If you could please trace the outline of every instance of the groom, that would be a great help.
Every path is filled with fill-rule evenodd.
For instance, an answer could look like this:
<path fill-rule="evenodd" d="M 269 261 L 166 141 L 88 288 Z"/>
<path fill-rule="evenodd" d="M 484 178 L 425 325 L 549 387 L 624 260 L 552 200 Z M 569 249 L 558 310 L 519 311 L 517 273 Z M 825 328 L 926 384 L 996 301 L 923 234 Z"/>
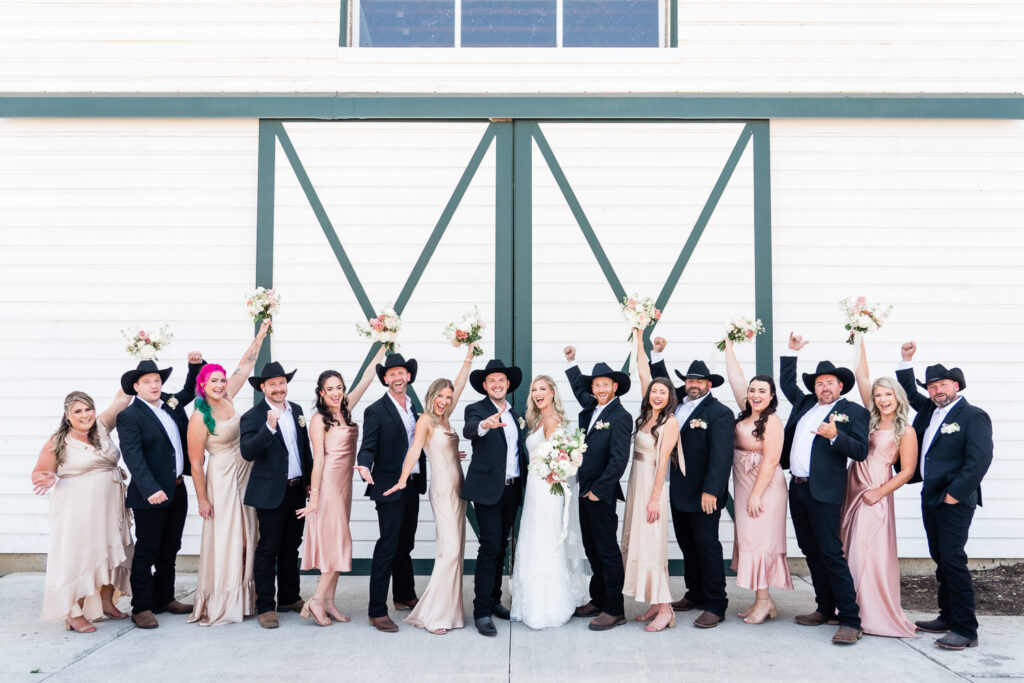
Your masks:
<path fill-rule="evenodd" d="M 585 552 L 593 572 L 590 587 L 591 602 L 576 609 L 575 617 L 594 617 L 589 624 L 590 630 L 605 631 L 625 623 L 623 593 L 624 575 L 623 560 L 617 538 L 618 524 L 616 501 L 624 499 L 619 482 L 628 464 L 632 429 L 632 418 L 622 406 L 618 397 L 628 392 L 630 385 L 629 375 L 614 371 L 606 363 L 597 363 L 590 376 L 583 376 L 575 361 L 576 348 L 568 345 L 564 350 L 566 361 L 570 363 L 566 373 L 581 408 L 578 425 L 586 431 L 586 452 L 577 474 L 580 494 L 580 526 Z"/>
<path fill-rule="evenodd" d="M 488 362 L 484 369 L 473 371 L 469 378 L 470 385 L 485 398 L 466 407 L 464 417 L 464 437 L 471 440 L 472 456 L 461 492 L 462 499 L 473 502 L 479 528 L 479 546 L 474 581 L 474 621 L 479 633 L 486 636 L 497 636 L 491 616 L 510 619 L 510 611 L 500 602 L 503 567 L 509 543 L 509 537 L 519 507 L 522 503 L 527 465 L 524 446 L 525 431 L 519 428 L 520 419 L 505 396 L 521 385 L 522 371 L 495 358 Z"/>

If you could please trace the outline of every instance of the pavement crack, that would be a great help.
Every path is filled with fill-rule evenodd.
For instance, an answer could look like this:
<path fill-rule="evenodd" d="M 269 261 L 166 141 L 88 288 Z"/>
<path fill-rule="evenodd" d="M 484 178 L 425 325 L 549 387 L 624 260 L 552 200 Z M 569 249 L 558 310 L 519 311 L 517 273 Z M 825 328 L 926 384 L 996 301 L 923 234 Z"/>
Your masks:
<path fill-rule="evenodd" d="M 931 655 L 927 651 L 913 647 L 906 639 L 900 639 L 900 641 L 904 646 L 926 658 L 950 673 L 966 681 L 973 681 L 973 679 L 961 673 L 950 668 L 947 664 Z"/>

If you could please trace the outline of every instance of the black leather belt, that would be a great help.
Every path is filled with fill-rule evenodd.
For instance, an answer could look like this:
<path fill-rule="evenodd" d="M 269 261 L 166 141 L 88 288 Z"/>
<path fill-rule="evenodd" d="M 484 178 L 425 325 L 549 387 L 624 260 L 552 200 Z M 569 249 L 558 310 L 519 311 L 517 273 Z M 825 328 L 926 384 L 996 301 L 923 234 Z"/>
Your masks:
<path fill-rule="evenodd" d="M 182 485 L 183 483 L 183 476 L 178 476 L 175 481 L 175 485 Z"/>
<path fill-rule="evenodd" d="M 809 481 L 809 477 L 791 476 L 791 484 L 807 484 Z"/>
<path fill-rule="evenodd" d="M 506 477 L 505 480 L 505 486 L 509 486 L 513 485 L 518 481 L 519 477 Z"/>
<path fill-rule="evenodd" d="M 302 485 L 302 477 L 296 477 L 288 480 L 287 485 L 289 487 L 294 487 Z"/>

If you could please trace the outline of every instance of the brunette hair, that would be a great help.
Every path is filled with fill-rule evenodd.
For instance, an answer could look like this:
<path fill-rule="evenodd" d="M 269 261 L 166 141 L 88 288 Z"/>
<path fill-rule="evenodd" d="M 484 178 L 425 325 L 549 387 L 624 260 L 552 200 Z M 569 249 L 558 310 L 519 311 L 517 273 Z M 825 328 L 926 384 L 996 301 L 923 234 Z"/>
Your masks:
<path fill-rule="evenodd" d="M 346 384 L 341 374 L 333 370 L 326 370 L 319 375 L 315 392 L 315 409 L 322 417 L 325 433 L 333 426 L 342 426 L 335 418 L 321 393 L 325 384 L 330 378 L 335 377 L 342 383 L 342 389 L 345 394 L 341 399 L 340 412 L 345 425 L 352 426 L 352 420 L 348 400 Z"/>
<path fill-rule="evenodd" d="M 58 467 L 64 462 L 66 455 L 66 440 L 71 430 L 71 424 L 68 416 L 68 412 L 73 404 L 77 402 L 82 403 L 92 410 L 96 411 L 95 402 L 87 393 L 80 391 L 71 391 L 65 398 L 63 404 L 63 412 L 60 424 L 51 437 L 54 448 L 56 463 Z M 90 444 L 97 449 L 101 447 L 96 419 L 88 432 L 88 439 Z"/>
<path fill-rule="evenodd" d="M 753 436 L 758 440 L 763 440 L 768 418 L 775 413 L 779 403 L 777 393 L 776 386 L 772 377 L 767 375 L 754 375 L 748 384 L 748 386 L 755 381 L 761 381 L 768 384 L 771 394 L 771 399 L 768 404 L 762 411 L 755 422 Z M 748 399 L 744 407 L 739 413 L 736 419 L 737 424 L 753 414 Z"/>
<path fill-rule="evenodd" d="M 650 394 L 653 387 L 659 385 L 666 387 L 669 393 L 669 401 L 659 414 L 649 433 L 657 440 L 658 436 L 658 430 L 669 418 L 674 416 L 678 402 L 674 385 L 666 378 L 659 377 L 652 380 L 645 393 L 642 400 L 640 414 L 637 419 L 635 425 L 634 435 L 639 432 L 641 428 L 651 417 L 653 410 L 650 400 Z"/>

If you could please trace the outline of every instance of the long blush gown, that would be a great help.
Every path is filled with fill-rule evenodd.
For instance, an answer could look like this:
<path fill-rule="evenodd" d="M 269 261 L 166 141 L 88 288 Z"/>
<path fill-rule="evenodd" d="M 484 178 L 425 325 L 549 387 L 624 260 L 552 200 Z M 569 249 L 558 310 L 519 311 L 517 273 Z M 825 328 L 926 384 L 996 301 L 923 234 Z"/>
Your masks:
<path fill-rule="evenodd" d="M 430 468 L 430 477 L 428 493 L 434 517 L 436 535 L 435 539 L 436 557 L 428 585 L 414 609 L 404 622 L 430 630 L 464 628 L 463 587 L 463 566 L 466 517 L 466 502 L 460 496 L 464 477 L 458 451 L 459 439 L 457 434 L 437 425 L 424 448 Z"/>
<path fill-rule="evenodd" d="M 731 567 L 736 573 L 738 586 L 750 590 L 774 588 L 794 589 L 786 557 L 786 518 L 788 493 L 781 468 L 777 464 L 772 479 L 762 495 L 762 513 L 757 517 L 751 517 L 746 509 L 748 501 L 759 474 L 763 455 L 763 443 L 754 437 L 751 425 L 736 424 L 734 438 L 734 460 L 733 467 L 735 520 L 733 554 Z"/>
<path fill-rule="evenodd" d="M 65 460 L 56 470 L 57 480 L 52 489 L 50 505 L 50 534 L 42 612 L 42 619 L 48 621 L 83 616 L 92 622 L 103 617 L 99 588 L 105 585 L 113 585 L 115 604 L 121 595 L 130 595 L 129 575 L 134 548 L 130 533 L 131 517 L 124 505 L 126 473 L 118 467 L 120 453 L 102 426 L 98 424 L 100 449 L 67 436 Z M 78 599 L 83 599 L 83 606 L 78 605 Z"/>
<path fill-rule="evenodd" d="M 352 541 L 350 526 L 354 469 L 357 449 L 358 425 L 343 425 L 331 425 L 324 438 L 324 462 L 319 494 L 319 508 L 307 518 L 301 565 L 301 570 L 318 569 L 322 572 L 349 572 L 352 568 Z"/>
<path fill-rule="evenodd" d="M 198 574 L 193 610 L 188 620 L 204 626 L 241 622 L 245 616 L 256 614 L 256 599 L 253 575 L 253 565 L 257 531 L 256 509 L 242 504 L 252 465 L 241 456 L 239 427 L 241 413 L 237 411 L 230 419 L 216 422 L 215 431 L 207 437 L 206 490 L 214 512 L 213 519 L 203 521 Z"/>
<path fill-rule="evenodd" d="M 888 495 L 873 505 L 866 504 L 862 497 L 865 491 L 882 486 L 893 476 L 892 467 L 899 456 L 894 430 L 877 430 L 870 434 L 868 456 L 863 462 L 854 462 L 848 473 L 847 488 L 842 518 L 841 537 L 856 590 L 863 632 L 875 635 L 905 638 L 915 637 L 915 627 L 906 618 L 901 606 L 900 578 L 896 539 L 893 495 Z"/>
<path fill-rule="evenodd" d="M 659 454 L 658 444 L 649 432 L 639 431 L 634 438 L 634 453 L 626 497 L 626 508 L 621 545 L 625 568 L 623 594 L 641 602 L 653 604 L 672 602 L 668 570 L 668 496 L 662 493 L 659 506 L 660 518 L 654 523 L 647 522 L 647 506 L 654 488 Z"/>

